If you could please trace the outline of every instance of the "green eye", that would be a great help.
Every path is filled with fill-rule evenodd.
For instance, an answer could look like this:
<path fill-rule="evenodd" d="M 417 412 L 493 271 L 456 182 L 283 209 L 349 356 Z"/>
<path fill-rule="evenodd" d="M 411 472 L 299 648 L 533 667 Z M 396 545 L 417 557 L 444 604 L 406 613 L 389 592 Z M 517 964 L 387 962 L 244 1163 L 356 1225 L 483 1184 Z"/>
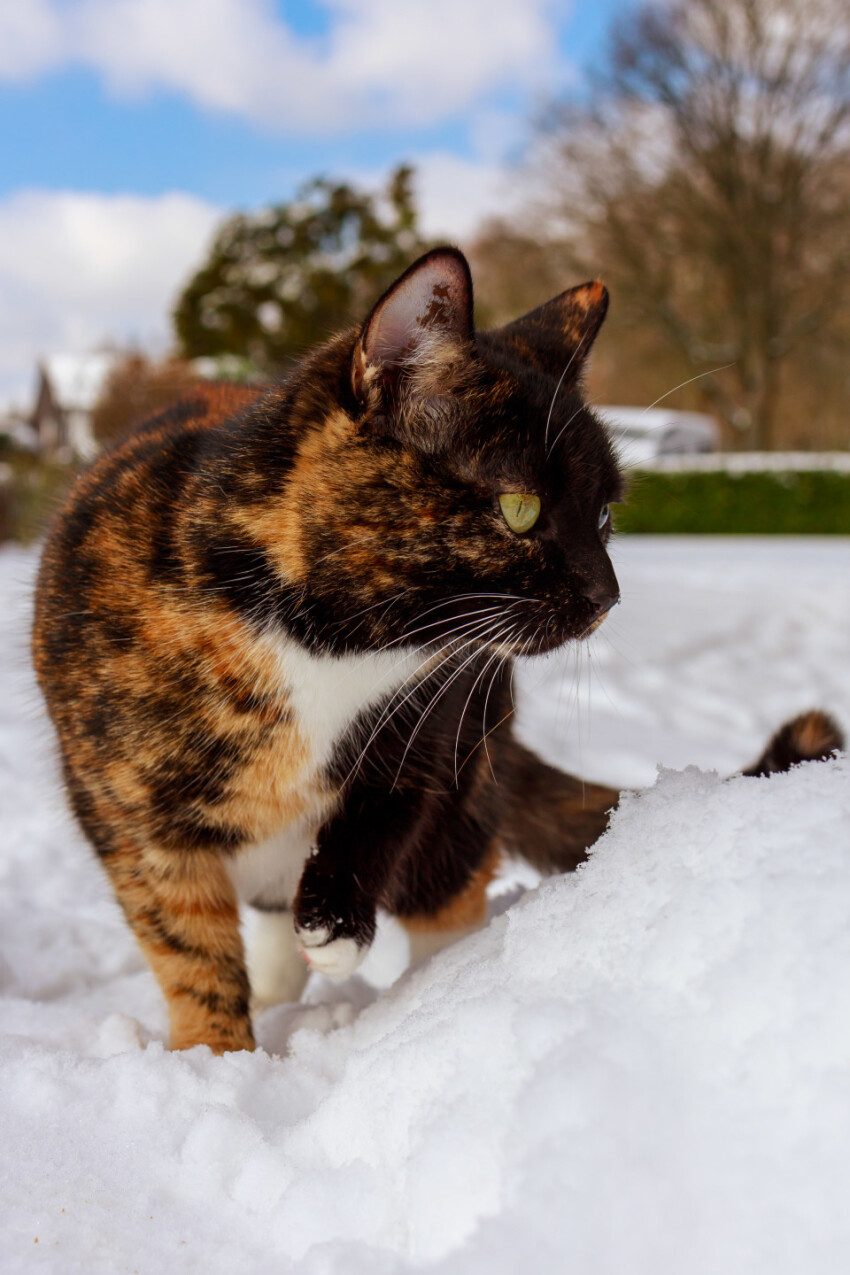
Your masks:
<path fill-rule="evenodd" d="M 534 494 L 524 493 L 504 493 L 499 496 L 500 506 L 505 520 L 512 531 L 521 534 L 531 529 L 537 521 L 539 517 L 541 506 L 540 498 Z"/>

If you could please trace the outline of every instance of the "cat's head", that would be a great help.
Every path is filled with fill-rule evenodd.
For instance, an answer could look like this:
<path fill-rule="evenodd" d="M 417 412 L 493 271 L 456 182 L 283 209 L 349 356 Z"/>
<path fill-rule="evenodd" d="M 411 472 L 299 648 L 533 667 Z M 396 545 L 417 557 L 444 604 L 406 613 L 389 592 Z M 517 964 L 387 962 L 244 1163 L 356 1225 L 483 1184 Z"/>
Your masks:
<path fill-rule="evenodd" d="M 323 399 L 321 425 L 303 435 L 288 485 L 287 504 L 298 519 L 298 575 L 291 616 L 294 632 L 312 646 L 334 651 L 373 650 L 393 645 L 441 645 L 452 640 L 535 653 L 589 634 L 618 600 L 620 590 L 606 549 L 610 533 L 609 505 L 621 497 L 621 477 L 605 429 L 581 397 L 581 370 L 607 310 L 607 292 L 599 282 L 576 286 L 502 329 L 474 331 L 470 269 L 460 251 L 441 247 L 416 261 L 380 299 L 358 332 L 331 344 L 306 371 L 302 410 L 315 416 L 317 379 L 334 386 L 332 400 Z"/>

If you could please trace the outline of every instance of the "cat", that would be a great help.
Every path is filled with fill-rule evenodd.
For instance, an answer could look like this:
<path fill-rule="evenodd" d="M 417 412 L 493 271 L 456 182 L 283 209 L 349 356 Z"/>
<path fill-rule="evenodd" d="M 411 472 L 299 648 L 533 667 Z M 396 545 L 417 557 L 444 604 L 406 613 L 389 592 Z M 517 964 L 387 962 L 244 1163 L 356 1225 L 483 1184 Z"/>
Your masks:
<path fill-rule="evenodd" d="M 573 870 L 605 828 L 617 791 L 574 779 L 543 763 L 510 732 L 513 657 L 552 650 L 594 631 L 618 600 L 620 591 L 606 548 L 623 480 L 607 433 L 582 398 L 582 370 L 608 307 L 607 291 L 596 281 L 575 287 L 499 330 L 474 331 L 470 268 L 459 250 L 442 247 L 422 256 L 385 293 L 362 324 L 308 355 L 287 381 L 269 390 L 209 384 L 134 430 L 82 475 L 46 541 L 36 592 L 33 660 L 58 736 L 67 794 L 167 1000 L 173 1049 L 205 1044 L 216 1052 L 254 1048 L 250 1003 L 297 998 L 310 967 L 341 979 L 354 972 L 373 941 L 378 906 L 400 919 L 418 956 L 483 923 L 487 888 L 502 854 L 522 855 L 543 872 Z M 812 712 L 786 727 L 776 757 L 766 754 L 752 773 L 828 755 L 842 741 L 829 717 Z M 238 900 L 257 909 L 256 950 L 245 965 Z"/>

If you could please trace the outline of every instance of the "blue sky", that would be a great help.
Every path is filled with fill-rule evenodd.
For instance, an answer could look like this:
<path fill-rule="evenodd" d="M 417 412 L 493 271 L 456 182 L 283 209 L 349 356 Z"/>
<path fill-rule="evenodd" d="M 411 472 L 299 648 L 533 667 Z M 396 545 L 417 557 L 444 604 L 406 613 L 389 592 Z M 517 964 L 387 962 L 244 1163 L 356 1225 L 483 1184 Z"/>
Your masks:
<path fill-rule="evenodd" d="M 484 215 L 503 210 L 514 196 L 504 172 L 522 146 L 535 110 L 550 94 L 578 90 L 582 70 L 599 58 L 607 26 L 632 0 L 556 3 L 546 0 L 213 0 L 0 0 L 0 400 L 25 397 L 36 356 L 55 348 L 85 348 L 109 338 L 163 347 L 169 307 L 180 284 L 201 258 L 213 227 L 226 210 L 285 199 L 302 180 L 317 173 L 336 174 L 373 185 L 402 158 L 416 163 L 426 230 L 462 240 Z"/>

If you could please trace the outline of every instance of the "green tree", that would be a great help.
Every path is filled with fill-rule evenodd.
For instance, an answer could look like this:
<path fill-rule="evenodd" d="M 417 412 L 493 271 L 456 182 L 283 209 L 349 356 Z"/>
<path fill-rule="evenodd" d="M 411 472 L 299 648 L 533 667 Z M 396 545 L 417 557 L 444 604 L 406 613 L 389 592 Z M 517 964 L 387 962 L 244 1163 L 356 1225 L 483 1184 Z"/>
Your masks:
<path fill-rule="evenodd" d="M 350 185 L 319 178 L 302 187 L 293 201 L 254 213 L 236 215 L 225 222 L 215 238 L 208 260 L 187 284 L 173 316 L 181 355 L 187 358 L 233 356 L 244 359 L 261 372 L 279 372 L 311 345 L 325 340 L 336 330 L 362 316 L 377 297 L 425 246 L 417 230 L 411 169 L 403 165 L 393 172 L 385 190 L 378 195 L 359 191 Z"/>

